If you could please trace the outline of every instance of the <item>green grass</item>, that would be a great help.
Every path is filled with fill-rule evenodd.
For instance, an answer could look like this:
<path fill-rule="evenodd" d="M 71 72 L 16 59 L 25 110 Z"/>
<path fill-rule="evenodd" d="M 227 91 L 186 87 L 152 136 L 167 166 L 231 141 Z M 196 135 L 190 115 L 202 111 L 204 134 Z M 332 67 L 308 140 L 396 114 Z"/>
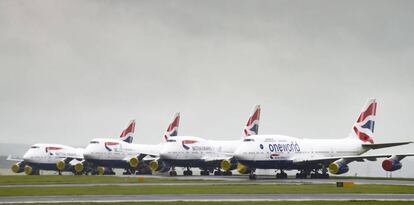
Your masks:
<path fill-rule="evenodd" d="M 190 205 L 194 204 L 209 205 L 404 205 L 413 204 L 413 202 L 407 201 L 267 201 L 237 202 L 184 202 L 178 201 L 180 202 L 132 202 L 100 203 L 58 203 L 64 205 L 70 205 L 79 204 L 83 205 L 90 204 L 103 204 L 108 205 L 112 204 L 131 205 L 142 205 L 146 204 L 153 205 Z M 48 203 L 44 205 L 51 205 Z M 25 203 L 21 205 L 26 205 Z"/>
<path fill-rule="evenodd" d="M 302 185 L 280 184 L 247 184 L 243 185 L 237 184 L 222 184 L 218 185 L 206 185 L 200 186 L 184 185 L 164 186 L 160 185 L 140 186 L 105 186 L 83 187 L 7 187 L 0 188 L 0 196 L 27 196 L 64 195 L 137 195 L 160 194 L 298 194 L 305 193 L 309 194 L 314 193 L 370 193 L 405 194 L 414 194 L 414 186 L 392 185 L 355 185 L 351 188 L 336 188 L 336 186 L 331 184 L 306 184 Z"/>
<path fill-rule="evenodd" d="M 39 175 L 35 176 L 15 175 L 8 176 L 0 176 L 0 184 L 5 185 L 30 184 L 73 184 L 104 183 L 139 183 L 138 176 L 130 177 L 104 176 L 84 176 L 56 175 Z M 153 178 L 144 176 L 144 183 L 171 183 L 202 182 L 220 182 L 220 180 L 216 180 L 184 179 L 158 178 Z"/>

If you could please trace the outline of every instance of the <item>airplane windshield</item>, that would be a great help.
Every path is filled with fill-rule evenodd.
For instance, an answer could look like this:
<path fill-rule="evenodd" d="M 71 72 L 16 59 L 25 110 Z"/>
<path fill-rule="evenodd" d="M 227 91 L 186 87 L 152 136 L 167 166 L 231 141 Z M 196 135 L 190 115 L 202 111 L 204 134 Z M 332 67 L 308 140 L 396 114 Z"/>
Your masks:
<path fill-rule="evenodd" d="M 35 149 L 39 148 L 39 146 L 31 146 L 31 149 Z"/>
<path fill-rule="evenodd" d="M 170 139 L 168 140 L 166 141 L 168 142 L 176 142 L 176 140 Z"/>
<path fill-rule="evenodd" d="M 99 144 L 99 142 L 97 141 L 90 141 L 90 144 Z"/>
<path fill-rule="evenodd" d="M 242 141 L 247 142 L 254 142 L 254 139 L 245 139 Z"/>

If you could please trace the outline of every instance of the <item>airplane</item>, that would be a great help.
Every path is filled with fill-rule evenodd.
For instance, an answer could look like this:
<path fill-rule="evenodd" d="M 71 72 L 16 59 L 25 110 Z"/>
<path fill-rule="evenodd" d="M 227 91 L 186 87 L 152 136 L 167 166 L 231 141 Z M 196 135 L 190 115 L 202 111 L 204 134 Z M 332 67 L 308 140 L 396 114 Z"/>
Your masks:
<path fill-rule="evenodd" d="M 363 108 L 352 128 L 351 132 L 348 137 L 340 139 L 305 139 L 282 135 L 254 135 L 246 137 L 234 153 L 234 157 L 237 162 L 237 169 L 240 173 L 249 174 L 249 179 L 256 179 L 255 169 L 279 169 L 281 172 L 276 174 L 276 178 L 287 178 L 287 174 L 283 170 L 299 170 L 295 178 L 305 178 L 310 175 L 311 178 L 329 178 L 328 170 L 332 174 L 338 175 L 343 174 L 349 171 L 348 164 L 354 161 L 362 162 L 366 160 L 375 162 L 377 158 L 386 158 L 382 163 L 382 168 L 387 171 L 393 171 L 401 169 L 402 165 L 400 161 L 408 156 L 414 156 L 414 154 L 391 154 L 369 155 L 362 155 L 370 150 L 405 145 L 413 142 L 374 143 L 374 129 L 377 103 L 375 99 L 369 99 Z"/>
<path fill-rule="evenodd" d="M 75 174 L 79 175 L 83 173 L 88 174 L 88 173 L 95 174 L 99 173 L 104 174 L 114 174 L 110 168 L 106 167 L 91 167 L 91 163 L 84 160 L 84 155 L 87 150 L 82 148 L 74 148 L 69 146 L 58 144 L 43 144 L 41 143 L 32 145 L 28 151 L 24 154 L 23 159 L 13 159 L 10 155 L 8 160 L 13 161 L 18 161 L 16 164 L 12 165 L 12 171 L 15 173 L 25 172 L 26 175 L 38 175 L 40 170 L 47 170 L 58 171 L 59 175 L 65 171 L 73 172 Z M 133 120 L 128 127 L 121 134 L 121 139 L 126 142 L 132 142 L 133 138 L 132 134 L 134 133 L 135 123 Z M 109 142 L 104 146 L 109 149 L 116 144 L 113 142 Z"/>
<path fill-rule="evenodd" d="M 39 143 L 33 145 L 27 150 L 22 159 L 15 159 L 10 156 L 9 155 L 8 160 L 13 161 L 18 161 L 17 163 L 12 165 L 11 170 L 15 173 L 21 173 L 23 172 L 27 175 L 39 175 L 41 170 L 45 170 L 58 171 L 59 175 L 63 172 L 67 171 L 79 175 L 90 172 L 89 168 L 85 164 L 83 157 L 83 148 L 74 148 L 69 146 L 58 144 L 49 144 Z"/>
<path fill-rule="evenodd" d="M 169 176 L 176 176 L 177 174 L 175 167 L 183 167 L 187 169 L 182 173 L 186 176 L 191 176 L 194 172 L 189 168 L 196 167 L 201 169 L 200 175 L 208 175 L 214 172 L 214 175 L 232 175 L 231 170 L 237 168 L 231 164 L 233 164 L 232 155 L 242 140 L 209 140 L 193 136 L 171 136 L 167 137 L 164 137 L 165 143 L 163 143 L 160 152 L 148 154 L 157 157 L 149 163 L 150 169 L 154 172 L 165 172 L 169 171 Z M 245 136 L 256 135 L 258 132 L 260 117 L 260 105 L 256 105 L 246 124 L 243 131 Z M 174 128 L 178 129 L 179 122 L 177 122 L 174 127 Z M 220 168 L 226 169 L 223 173 Z"/>
<path fill-rule="evenodd" d="M 98 174 L 102 175 L 105 174 L 114 174 L 111 168 L 118 168 L 125 169 L 124 175 L 128 175 L 137 173 L 142 174 L 147 174 L 149 171 L 144 163 L 139 163 L 147 156 L 140 153 L 143 152 L 157 152 L 160 145 L 132 144 L 135 127 L 135 121 L 131 121 L 125 130 L 120 134 L 120 139 L 100 138 L 92 139 L 89 144 L 85 149 L 83 155 L 86 161 L 92 164 L 92 166 L 97 168 Z M 170 133 L 165 133 L 166 138 L 167 137 L 174 134 L 174 129 L 170 129 Z"/>

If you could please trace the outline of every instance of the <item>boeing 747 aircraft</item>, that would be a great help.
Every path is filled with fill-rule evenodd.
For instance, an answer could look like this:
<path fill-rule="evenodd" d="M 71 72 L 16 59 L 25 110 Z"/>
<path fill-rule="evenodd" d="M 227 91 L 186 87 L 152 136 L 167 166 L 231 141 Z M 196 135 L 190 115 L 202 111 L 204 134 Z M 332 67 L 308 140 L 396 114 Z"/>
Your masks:
<path fill-rule="evenodd" d="M 297 170 L 300 172 L 296 174 L 296 178 L 305 178 L 310 175 L 311 178 L 329 178 L 328 171 L 333 174 L 343 174 L 349 171 L 348 164 L 354 161 L 374 161 L 378 158 L 386 158 L 382 163 L 382 168 L 387 171 L 393 171 L 401 169 L 402 165 L 400 161 L 408 156 L 414 156 L 414 154 L 391 154 L 369 155 L 361 155 L 373 149 L 378 149 L 408 144 L 413 142 L 375 143 L 374 130 L 377 103 L 375 99 L 370 99 L 364 106 L 356 122 L 352 127 L 351 132 L 348 137 L 340 139 L 305 139 L 281 135 L 255 135 L 247 137 L 235 151 L 234 156 L 238 163 L 238 170 L 242 173 L 249 173 L 249 179 L 256 179 L 255 169 L 278 169 L 281 171 L 275 176 L 278 178 L 287 178 L 287 174 L 283 170 Z"/>

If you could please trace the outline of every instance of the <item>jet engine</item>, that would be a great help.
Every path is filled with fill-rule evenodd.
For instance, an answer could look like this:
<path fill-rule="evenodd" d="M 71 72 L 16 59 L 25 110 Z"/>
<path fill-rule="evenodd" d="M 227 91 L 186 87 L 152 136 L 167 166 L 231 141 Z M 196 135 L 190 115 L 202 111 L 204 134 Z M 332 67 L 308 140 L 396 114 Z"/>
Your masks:
<path fill-rule="evenodd" d="M 24 171 L 24 162 L 22 161 L 23 162 L 19 162 L 17 163 L 12 165 L 11 170 L 15 173 L 20 173 Z"/>
<path fill-rule="evenodd" d="M 390 158 L 391 159 L 387 159 L 382 162 L 382 168 L 386 171 L 394 171 L 398 170 L 402 168 L 402 163 L 401 165 L 400 161 Z"/>
<path fill-rule="evenodd" d="M 330 173 L 340 175 L 338 174 L 343 174 L 349 171 L 349 167 L 345 162 L 341 160 L 338 160 L 332 163 L 328 166 L 328 169 Z"/>
<path fill-rule="evenodd" d="M 139 159 L 136 157 L 131 157 L 128 161 L 129 166 L 132 168 L 137 168 L 139 164 Z"/>
<path fill-rule="evenodd" d="M 73 166 L 73 170 L 75 173 L 76 174 L 82 174 L 85 170 L 85 161 L 83 160 L 84 161 L 76 162 Z"/>
<path fill-rule="evenodd" d="M 251 171 L 252 170 L 248 167 L 240 163 L 237 163 L 237 168 L 236 166 L 237 171 L 241 174 L 249 174 Z"/>
<path fill-rule="evenodd" d="M 225 171 L 233 170 L 237 168 L 237 163 L 236 163 L 231 160 L 225 159 L 227 160 L 222 160 L 220 163 L 220 168 L 224 170 Z"/>
<path fill-rule="evenodd" d="M 103 167 L 97 167 L 96 172 L 98 175 L 115 175 L 115 173 L 111 168 Z"/>
<path fill-rule="evenodd" d="M 154 160 L 149 163 L 149 166 L 152 171 L 167 172 L 169 169 L 170 171 L 170 166 L 168 164 L 161 160 Z"/>
<path fill-rule="evenodd" d="M 28 165 L 25 165 L 24 168 L 24 173 L 27 175 L 39 175 L 39 171 L 38 169 L 34 169 L 34 168 Z"/>
<path fill-rule="evenodd" d="M 66 166 L 66 162 L 64 160 L 60 160 L 56 162 L 56 167 L 58 171 L 63 171 L 64 170 Z"/>

